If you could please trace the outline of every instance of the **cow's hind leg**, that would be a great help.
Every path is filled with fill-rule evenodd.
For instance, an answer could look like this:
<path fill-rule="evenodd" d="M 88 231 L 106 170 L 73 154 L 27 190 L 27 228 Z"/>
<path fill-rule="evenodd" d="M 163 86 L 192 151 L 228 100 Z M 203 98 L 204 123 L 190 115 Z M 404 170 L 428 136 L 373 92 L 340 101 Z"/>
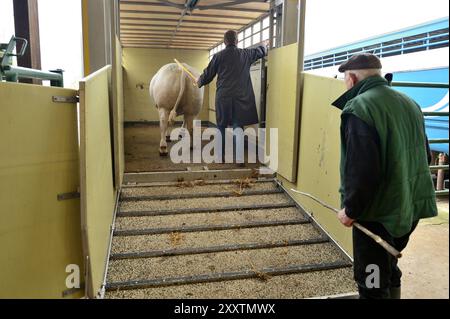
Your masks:
<path fill-rule="evenodd" d="M 185 123 L 187 122 L 183 121 L 180 132 L 179 137 L 180 140 L 184 137 L 186 128 L 186 124 Z"/>
<path fill-rule="evenodd" d="M 171 134 L 171 128 L 172 126 L 169 121 L 166 131 L 166 141 L 167 143 L 171 143 L 172 141 L 170 136 Z"/>
<path fill-rule="evenodd" d="M 169 111 L 163 108 L 160 108 L 159 110 L 160 122 L 161 138 L 159 152 L 160 152 L 160 156 L 167 156 L 168 154 L 168 148 L 166 139 L 168 128 L 168 123 Z"/>
<path fill-rule="evenodd" d="M 190 148 L 192 149 L 194 148 L 193 141 L 193 122 L 195 118 L 194 116 L 190 115 L 185 115 L 184 118 L 184 131 L 188 133 L 190 140 Z"/>

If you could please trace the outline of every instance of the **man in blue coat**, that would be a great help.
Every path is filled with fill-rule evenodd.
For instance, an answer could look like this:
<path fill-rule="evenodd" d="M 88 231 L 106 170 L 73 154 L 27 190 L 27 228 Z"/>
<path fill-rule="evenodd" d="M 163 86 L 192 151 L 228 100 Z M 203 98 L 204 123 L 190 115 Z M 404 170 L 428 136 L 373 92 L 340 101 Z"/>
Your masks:
<path fill-rule="evenodd" d="M 253 63 L 267 55 L 267 46 L 262 45 L 255 48 L 247 49 L 241 49 L 237 48 L 238 40 L 238 35 L 236 31 L 229 30 L 225 33 L 224 37 L 225 49 L 214 55 L 208 66 L 198 80 L 198 86 L 201 87 L 209 84 L 217 74 L 216 109 L 216 115 L 217 125 L 222 135 L 222 148 L 224 151 L 225 141 L 225 129 L 230 126 L 234 129 L 259 123 L 253 88 L 250 75 L 250 68 Z"/>

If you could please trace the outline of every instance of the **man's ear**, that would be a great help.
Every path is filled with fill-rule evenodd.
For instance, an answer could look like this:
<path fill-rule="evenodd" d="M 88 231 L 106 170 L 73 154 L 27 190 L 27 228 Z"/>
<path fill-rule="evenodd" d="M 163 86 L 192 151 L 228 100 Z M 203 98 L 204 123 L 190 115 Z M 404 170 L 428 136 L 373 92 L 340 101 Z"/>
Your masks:
<path fill-rule="evenodd" d="M 358 79 L 356 75 L 352 73 L 349 73 L 349 76 L 352 82 L 353 86 L 354 86 L 358 83 Z"/>

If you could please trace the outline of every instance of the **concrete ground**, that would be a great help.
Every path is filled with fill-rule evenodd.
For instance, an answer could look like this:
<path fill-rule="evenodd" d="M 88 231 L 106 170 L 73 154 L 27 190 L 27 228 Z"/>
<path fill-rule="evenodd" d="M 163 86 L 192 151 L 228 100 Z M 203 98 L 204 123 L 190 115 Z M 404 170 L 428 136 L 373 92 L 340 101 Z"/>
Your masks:
<path fill-rule="evenodd" d="M 403 252 L 403 256 L 400 260 L 399 264 L 403 273 L 402 284 L 402 298 L 409 299 L 449 299 L 449 203 L 448 198 L 438 200 L 439 215 L 435 218 L 423 220 L 413 234 L 407 247 Z"/>
<path fill-rule="evenodd" d="M 196 170 L 200 167 L 207 166 L 209 170 L 218 169 L 231 169 L 240 168 L 235 164 L 207 164 L 203 163 L 195 164 L 176 164 L 171 161 L 169 156 L 165 157 L 160 157 L 159 153 L 160 133 L 159 125 L 136 124 L 134 125 L 125 126 L 125 150 L 126 172 L 131 173 L 155 171 L 180 170 L 186 170 L 188 167 Z M 261 166 L 256 164 L 247 164 L 245 168 L 255 168 Z M 169 153 L 171 147 L 176 143 L 169 143 Z"/>

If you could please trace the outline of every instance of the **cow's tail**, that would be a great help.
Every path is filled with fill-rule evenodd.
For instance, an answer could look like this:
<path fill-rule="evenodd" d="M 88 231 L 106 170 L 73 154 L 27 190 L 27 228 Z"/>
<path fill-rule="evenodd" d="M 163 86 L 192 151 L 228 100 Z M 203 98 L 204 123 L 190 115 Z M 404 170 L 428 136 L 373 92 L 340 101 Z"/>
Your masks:
<path fill-rule="evenodd" d="M 181 102 L 181 100 L 184 94 L 185 88 L 185 75 L 183 70 L 181 70 L 180 83 L 180 92 L 179 94 L 176 102 L 175 105 L 169 115 L 169 122 L 172 126 L 174 123 L 178 113 L 178 108 Z"/>

